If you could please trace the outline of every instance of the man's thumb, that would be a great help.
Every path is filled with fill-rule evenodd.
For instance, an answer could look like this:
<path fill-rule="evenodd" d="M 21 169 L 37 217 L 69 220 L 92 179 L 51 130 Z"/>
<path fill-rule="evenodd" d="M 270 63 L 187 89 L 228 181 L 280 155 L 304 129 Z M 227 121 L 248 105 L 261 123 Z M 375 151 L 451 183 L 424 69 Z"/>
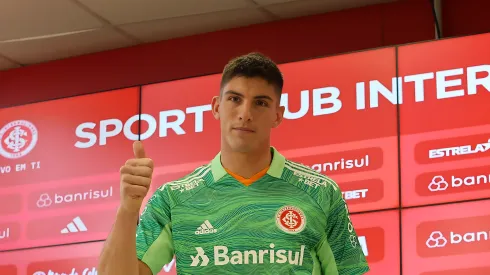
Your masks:
<path fill-rule="evenodd" d="M 144 147 L 141 141 L 135 141 L 133 144 L 133 150 L 135 158 L 145 158 L 146 156 L 145 152 Z"/>

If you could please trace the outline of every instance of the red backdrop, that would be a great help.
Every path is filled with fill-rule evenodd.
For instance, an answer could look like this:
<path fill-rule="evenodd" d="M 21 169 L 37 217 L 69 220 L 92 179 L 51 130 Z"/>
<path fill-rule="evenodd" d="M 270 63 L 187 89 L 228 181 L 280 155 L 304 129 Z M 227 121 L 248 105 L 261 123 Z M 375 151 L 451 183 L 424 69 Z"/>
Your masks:
<path fill-rule="evenodd" d="M 285 123 L 273 132 L 272 142 L 286 157 L 302 163 L 330 176 L 339 183 L 350 210 L 364 252 L 372 268 L 371 274 L 399 274 L 401 262 L 404 274 L 442 274 L 454 272 L 476 275 L 489 269 L 485 264 L 490 252 L 489 200 L 477 201 L 489 197 L 490 135 L 490 34 L 359 52 L 279 65 L 286 79 L 281 104 L 286 106 Z M 168 181 L 177 179 L 214 156 L 219 149 L 219 126 L 210 113 L 209 99 L 219 91 L 219 74 L 215 74 L 20 106 L 0 110 L 0 254 L 0 270 L 8 275 L 45 275 L 54 272 L 93 274 L 101 244 L 110 230 L 118 202 L 118 168 L 131 154 L 131 143 L 140 135 L 156 165 L 151 192 Z M 162 269 L 162 274 L 175 272 L 175 261 Z M 34 247 L 28 251 L 7 251 Z M 452 203 L 448 205 L 429 206 L 429 204 Z M 69 245 L 80 242 L 96 242 L 87 244 Z M 35 248 L 64 244 L 60 247 Z M 141 112 L 141 129 L 137 124 Z"/>

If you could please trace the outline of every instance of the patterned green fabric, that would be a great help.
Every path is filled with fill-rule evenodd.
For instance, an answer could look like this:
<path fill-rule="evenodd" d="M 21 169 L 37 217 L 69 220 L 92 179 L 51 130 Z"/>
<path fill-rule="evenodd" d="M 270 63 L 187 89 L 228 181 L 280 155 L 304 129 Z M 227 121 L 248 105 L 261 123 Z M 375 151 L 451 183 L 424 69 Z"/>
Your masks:
<path fill-rule="evenodd" d="M 267 174 L 249 186 L 243 185 L 227 173 L 221 165 L 219 153 L 208 165 L 202 166 L 181 179 L 162 185 L 151 197 L 141 216 L 137 231 L 137 257 L 151 268 L 153 274 L 157 274 L 176 255 L 177 270 L 178 274 L 302 274 L 359 275 L 370 270 L 349 217 L 348 209 L 337 184 L 329 178 L 308 167 L 285 159 L 275 148 L 271 147 L 273 160 Z"/>

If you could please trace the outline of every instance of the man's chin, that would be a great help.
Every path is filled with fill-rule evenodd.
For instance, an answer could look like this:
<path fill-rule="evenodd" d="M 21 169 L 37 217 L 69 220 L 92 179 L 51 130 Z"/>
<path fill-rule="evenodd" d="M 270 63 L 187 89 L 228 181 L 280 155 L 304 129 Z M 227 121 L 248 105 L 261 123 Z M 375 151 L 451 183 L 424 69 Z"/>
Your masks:
<path fill-rule="evenodd" d="M 253 151 L 254 147 L 253 144 L 248 143 L 250 142 L 238 141 L 234 141 L 230 142 L 230 147 L 233 152 L 242 153 L 247 153 Z"/>

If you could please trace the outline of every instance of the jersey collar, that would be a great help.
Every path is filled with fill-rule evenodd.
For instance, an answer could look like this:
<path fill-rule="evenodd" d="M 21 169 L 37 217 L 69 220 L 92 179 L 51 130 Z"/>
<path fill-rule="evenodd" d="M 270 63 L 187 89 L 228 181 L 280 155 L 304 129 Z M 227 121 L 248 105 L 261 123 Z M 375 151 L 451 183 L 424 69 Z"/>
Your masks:
<path fill-rule="evenodd" d="M 285 163 L 285 157 L 277 151 L 276 147 L 271 146 L 270 148 L 273 155 L 272 161 L 269 169 L 267 172 L 269 175 L 277 178 L 281 177 L 284 167 Z M 228 173 L 221 164 L 221 152 L 219 152 L 214 158 L 211 162 L 211 168 L 215 183 Z"/>

